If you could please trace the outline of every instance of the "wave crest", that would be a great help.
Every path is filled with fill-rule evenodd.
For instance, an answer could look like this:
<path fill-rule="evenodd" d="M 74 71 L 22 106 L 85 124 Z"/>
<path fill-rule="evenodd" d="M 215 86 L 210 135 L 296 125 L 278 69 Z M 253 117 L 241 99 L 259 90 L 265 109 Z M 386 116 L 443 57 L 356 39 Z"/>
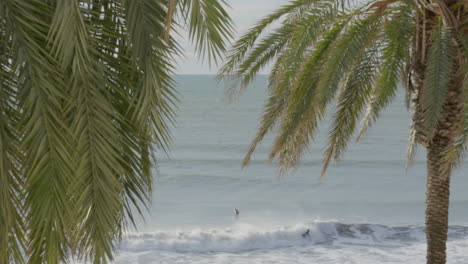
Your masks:
<path fill-rule="evenodd" d="M 405 226 L 395 227 L 373 224 L 347 224 L 332 222 L 318 222 L 307 224 L 300 224 L 268 230 L 250 225 L 239 225 L 232 228 L 222 229 L 195 229 L 187 231 L 158 232 L 150 233 L 135 233 L 126 235 L 119 245 L 120 250 L 133 252 L 152 251 L 165 251 L 181 253 L 210 253 L 219 252 L 234 253 L 257 250 L 266 250 L 291 247 L 302 247 L 314 244 L 321 244 L 337 246 L 362 245 L 389 247 L 396 247 L 416 243 L 425 243 L 425 237 L 424 228 L 420 226 Z M 468 239 L 468 227 L 458 226 L 451 226 L 449 232 L 449 240 Z M 301 234 L 310 228 L 310 236 L 303 238 Z"/>

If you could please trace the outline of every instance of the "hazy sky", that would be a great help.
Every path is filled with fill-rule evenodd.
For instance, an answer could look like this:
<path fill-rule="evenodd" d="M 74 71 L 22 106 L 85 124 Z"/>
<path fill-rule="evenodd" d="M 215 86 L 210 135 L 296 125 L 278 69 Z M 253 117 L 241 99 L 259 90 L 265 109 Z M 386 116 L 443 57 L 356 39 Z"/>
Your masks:
<path fill-rule="evenodd" d="M 238 36 L 245 32 L 252 24 L 280 6 L 288 2 L 288 0 L 227 0 L 231 8 L 228 10 L 232 17 L 237 31 L 237 36 Z M 185 50 L 185 58 L 179 59 L 177 73 L 182 74 L 205 74 L 216 73 L 218 67 L 216 66 L 208 67 L 208 63 L 199 61 L 196 57 L 188 41 L 183 41 L 181 43 Z"/>

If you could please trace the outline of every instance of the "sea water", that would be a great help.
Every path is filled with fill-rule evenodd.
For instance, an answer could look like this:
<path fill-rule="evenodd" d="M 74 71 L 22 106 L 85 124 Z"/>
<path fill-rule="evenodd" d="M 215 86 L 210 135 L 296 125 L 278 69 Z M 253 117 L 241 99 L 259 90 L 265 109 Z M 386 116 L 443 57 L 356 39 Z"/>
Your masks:
<path fill-rule="evenodd" d="M 176 77 L 180 94 L 177 124 L 173 129 L 174 145 L 168 157 L 163 153 L 157 153 L 158 162 L 155 177 L 154 193 L 150 209 L 137 223 L 137 229 L 128 231 L 117 247 L 115 262 L 120 264 L 139 263 L 286 263 L 425 263 L 424 211 L 426 170 L 424 149 L 419 150 L 410 169 L 405 171 L 406 149 L 410 116 L 405 107 L 403 96 L 398 96 L 367 135 L 357 144 L 352 141 L 342 163 L 331 166 L 322 183 L 320 179 L 322 155 L 330 122 L 325 120 L 320 127 L 320 132 L 304 157 L 300 168 L 280 180 L 277 176 L 276 164 L 268 161 L 267 157 L 274 137 L 269 135 L 258 148 L 249 166 L 242 171 L 241 162 L 256 131 L 266 97 L 266 77 L 261 75 L 242 97 L 230 104 L 225 98 L 223 86 L 216 83 L 214 76 L 188 75 Z M 468 162 L 464 161 L 464 167 L 453 174 L 451 191 L 450 222 L 448 249 L 448 264 L 468 264 Z M 240 213 L 236 218 L 234 208 L 239 208 Z M 301 236 L 309 228 L 310 236 Z"/>

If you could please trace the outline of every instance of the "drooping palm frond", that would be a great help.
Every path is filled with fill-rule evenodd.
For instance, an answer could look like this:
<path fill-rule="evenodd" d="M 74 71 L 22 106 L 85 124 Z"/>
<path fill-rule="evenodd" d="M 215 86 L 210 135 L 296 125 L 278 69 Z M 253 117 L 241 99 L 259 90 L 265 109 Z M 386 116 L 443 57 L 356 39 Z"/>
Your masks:
<path fill-rule="evenodd" d="M 315 43 L 321 34 L 320 29 L 328 26 L 327 23 L 333 20 L 337 14 L 334 8 L 307 10 L 308 15 L 300 19 L 293 20 L 294 28 L 294 32 L 291 36 L 283 35 L 289 38 L 288 43 L 283 49 L 278 57 L 269 77 L 269 89 L 270 93 L 257 135 L 252 142 L 246 155 L 243 161 L 243 167 L 247 166 L 256 147 L 262 140 L 266 134 L 276 123 L 286 108 L 290 91 L 295 82 L 295 76 L 301 65 L 304 55 L 308 52 L 308 48 Z M 241 92 L 253 80 L 260 67 L 251 67 L 251 70 L 247 72 L 241 69 L 236 70 L 244 75 L 241 83 Z M 252 53 L 248 56 L 253 59 L 246 59 L 243 65 L 255 58 Z M 272 55 L 268 60 L 275 59 Z M 324 7 L 330 7 L 329 2 Z"/>
<path fill-rule="evenodd" d="M 313 71 L 309 69 L 305 70 L 302 74 L 315 76 L 315 81 L 299 78 L 297 80 L 297 87 L 309 87 L 309 92 L 305 92 L 295 88 L 291 94 L 285 118 L 278 136 L 270 156 L 272 158 L 279 154 L 280 171 L 282 175 L 287 172 L 289 168 L 294 168 L 299 161 L 300 156 L 314 134 L 318 123 L 322 119 L 325 109 L 334 96 L 342 79 L 347 74 L 347 68 L 351 66 L 372 39 L 377 32 L 379 17 L 365 17 L 359 22 L 352 25 L 344 30 L 336 41 L 332 42 L 331 46 L 319 61 L 315 61 L 314 64 L 321 64 L 320 68 Z M 296 153 L 293 155 L 288 153 Z M 307 94 L 310 96 L 303 96 Z"/>
<path fill-rule="evenodd" d="M 407 171 L 410 167 L 412 163 L 415 156 L 418 144 L 418 121 L 413 115 L 413 117 L 410 123 L 409 130 L 409 135 L 407 147 L 407 152 L 406 156 L 407 156 L 405 164 L 405 168 Z M 415 104 L 417 103 L 410 97 L 414 96 L 412 91 L 411 94 L 407 94 L 408 98 L 407 97 L 408 103 L 407 108 L 414 113 L 418 111 L 419 106 Z M 408 86 L 406 89 L 407 93 L 409 92 Z"/>
<path fill-rule="evenodd" d="M 349 141 L 355 130 L 358 120 L 369 100 L 374 83 L 374 78 L 377 71 L 379 47 L 369 47 L 364 53 L 362 57 L 353 67 L 349 74 L 346 81 L 337 98 L 337 109 L 334 115 L 329 135 L 328 143 L 324 153 L 324 164 L 321 176 L 323 177 L 331 161 L 339 161 L 347 147 Z"/>
<path fill-rule="evenodd" d="M 217 0 L 175 1 L 136 0 L 80 1 L 5 0 L 0 2 L 0 113 L 0 168 L 1 172 L 0 219 L 0 262 L 60 263 L 65 262 L 72 256 L 87 262 L 105 263 L 112 259 L 115 244 L 129 223 L 134 223 L 134 216 L 149 204 L 153 187 L 152 168 L 155 162 L 154 148 L 167 151 L 171 142 L 169 127 L 174 121 L 177 100 L 173 75 L 175 56 L 180 56 L 182 51 L 174 39 L 184 20 L 198 51 L 214 61 L 224 49 L 226 40 L 231 37 L 231 20 L 224 9 L 225 3 Z"/>
<path fill-rule="evenodd" d="M 75 159 L 78 163 L 73 176 L 75 180 L 70 191 L 78 194 L 73 198 L 76 202 L 73 218 L 74 222 L 77 247 L 79 254 L 88 257 L 96 263 L 103 263 L 107 259 L 111 259 L 114 240 L 120 230 L 119 226 L 123 208 L 121 199 L 122 187 L 121 177 L 124 173 L 122 164 L 126 163 L 116 146 L 120 141 L 119 132 L 113 121 L 122 117 L 116 115 L 105 89 L 108 85 L 106 68 L 95 58 L 99 58 L 100 54 L 97 48 L 101 44 L 98 38 L 93 38 L 92 34 L 100 31 L 92 22 L 94 5 L 83 9 L 78 1 L 59 2 L 51 26 L 51 40 L 53 47 L 52 51 L 59 55 L 58 60 L 62 62 L 64 72 L 68 73 L 66 79 L 69 92 L 72 97 L 70 116 L 75 148 Z"/>
<path fill-rule="evenodd" d="M 233 27 L 228 14 L 222 6 L 227 4 L 225 0 L 179 0 L 181 13 L 185 20 L 189 31 L 189 37 L 195 46 L 195 50 L 199 56 L 207 57 L 209 62 L 213 61 L 215 62 L 222 57 L 226 49 L 226 45 L 225 40 L 233 38 Z"/>
<path fill-rule="evenodd" d="M 239 63 L 243 62 L 245 56 L 254 45 L 257 39 L 266 28 L 273 23 L 281 18 L 286 15 L 294 15 L 301 11 L 301 9 L 314 3 L 317 0 L 295 0 L 283 6 L 271 14 L 262 19 L 245 33 L 239 40 L 235 42 L 232 48 L 228 53 L 226 61 L 221 68 L 218 77 L 222 80 L 231 76 L 234 72 Z"/>
<path fill-rule="evenodd" d="M 295 31 L 295 27 L 288 23 L 279 28 L 260 41 L 260 43 L 252 49 L 248 56 L 238 68 L 238 74 L 234 73 L 232 78 L 232 82 L 238 85 L 231 85 L 227 92 L 229 98 L 237 98 L 255 78 L 258 72 L 272 60 L 283 50 L 290 40 L 289 35 Z"/>
<path fill-rule="evenodd" d="M 58 63 L 50 57 L 46 49 L 47 43 L 48 21 L 52 12 L 52 7 L 42 1 L 7 1 L 6 6 L 8 13 L 7 21 L 15 26 L 13 32 L 14 44 L 18 50 L 12 72 L 18 72 L 18 100 L 22 115 L 20 120 L 22 149 L 26 152 L 22 165 L 24 169 L 26 198 L 25 199 L 26 222 L 28 229 L 28 245 L 27 251 L 30 263 L 58 263 L 66 259 L 68 238 L 68 225 L 71 209 L 67 192 L 72 179 L 71 174 L 74 162 L 71 156 L 72 146 L 70 140 L 70 132 L 64 121 L 64 101 L 67 97 L 61 72 L 57 68 Z"/>
<path fill-rule="evenodd" d="M 374 91 L 366 115 L 361 123 L 361 128 L 358 136 L 358 140 L 362 137 L 367 130 L 377 119 L 382 109 L 388 105 L 394 96 L 398 87 L 402 72 L 409 57 L 410 45 L 413 34 L 414 25 L 413 10 L 412 4 L 408 1 L 404 1 L 396 7 L 396 10 L 389 15 L 389 21 L 384 26 L 383 36 L 384 40 L 383 44 L 382 59 L 380 64 L 379 75 L 377 78 Z"/>
<path fill-rule="evenodd" d="M 448 88 L 449 83 L 452 73 L 454 54 L 453 56 L 452 37 L 450 29 L 443 25 L 443 23 L 440 19 L 437 23 L 436 29 L 433 31 L 430 43 L 430 49 L 428 52 L 428 66 L 424 74 L 425 76 L 425 89 L 422 90 L 420 103 L 422 107 L 424 124 L 428 134 L 428 139 L 431 140 L 433 132 L 438 124 Z"/>
<path fill-rule="evenodd" d="M 339 87 L 340 82 L 345 78 L 348 72 L 357 59 L 361 56 L 365 49 L 369 44 L 373 44 L 377 35 L 381 21 L 380 16 L 366 16 L 365 18 L 352 21 L 352 25 L 344 32 L 334 46 L 330 53 L 320 74 L 320 80 L 317 87 L 319 99 L 317 103 L 326 105 L 334 96 Z"/>
<path fill-rule="evenodd" d="M 167 150 L 171 143 L 169 132 L 168 122 L 174 122 L 174 112 L 173 108 L 176 100 L 173 80 L 171 76 L 173 72 L 173 67 L 171 61 L 178 48 L 172 40 L 168 42 L 161 38 L 165 30 L 165 25 L 166 11 L 162 2 L 152 1 L 128 1 L 126 4 L 126 26 L 128 30 L 129 38 L 129 43 L 133 48 L 131 54 L 132 58 L 144 74 L 138 86 L 135 90 L 136 94 L 136 111 L 134 117 L 141 126 L 149 131 L 155 132 L 152 136 L 154 141 L 160 149 Z"/>
<path fill-rule="evenodd" d="M 452 151 L 452 159 L 451 164 L 454 168 L 458 167 L 462 164 L 465 159 L 468 152 L 468 70 L 467 72 L 468 66 L 468 40 L 465 39 L 464 48 L 465 56 L 465 65 L 462 71 L 463 85 L 463 98 L 464 102 L 463 107 L 464 107 L 463 111 L 464 115 L 463 115 L 461 132 L 460 136 L 456 139 L 455 145 Z"/>
<path fill-rule="evenodd" d="M 458 58 L 462 60 L 462 65 L 461 72 L 463 84 L 464 116 L 462 124 L 462 132 L 456 143 L 454 150 L 454 158 L 452 162 L 452 166 L 456 167 L 460 166 L 463 162 L 465 158 L 468 151 L 468 38 L 466 37 L 466 33 L 468 30 L 468 15 L 466 15 L 464 20 L 462 20 L 459 26 L 459 31 L 454 32 L 455 36 L 459 41 L 461 48 L 460 54 L 458 54 Z M 468 6 L 468 3 L 463 4 L 459 2 L 459 8 L 467 10 Z"/>
<path fill-rule="evenodd" d="M 371 1 L 365 5 L 335 1 L 316 1 L 303 6 L 304 13 L 299 12 L 295 2 L 285 6 L 260 22 L 236 42 L 220 72 L 220 78 L 231 78 L 241 92 L 253 80 L 258 70 L 273 60 L 274 64 L 269 77 L 269 97 L 257 136 L 252 142 L 243 163 L 243 167 L 248 164 L 256 147 L 266 134 L 280 121 L 282 121 L 269 158 L 279 157 L 280 174 L 299 163 L 302 153 L 314 135 L 318 121 L 323 118 L 325 108 L 334 98 L 338 97 L 339 109 L 334 117 L 336 126 L 332 126 L 330 140 L 324 158 L 324 172 L 330 162 L 339 160 L 355 127 L 355 122 L 366 104 L 367 110 L 361 123 L 358 141 L 376 120 L 383 108 L 387 106 L 395 95 L 404 74 L 404 81 L 411 79 L 412 64 L 409 59 L 412 52 L 417 52 L 412 44 L 415 40 L 415 33 L 418 29 L 415 17 L 427 7 L 421 3 L 412 1 Z M 331 29 L 330 22 L 316 22 L 305 17 L 313 17 L 314 12 L 309 12 L 322 4 L 322 10 L 333 10 L 337 7 L 347 7 L 338 13 L 330 13 L 332 17 L 338 14 L 345 16 L 354 13 L 354 17 L 349 24 L 339 31 L 337 37 L 324 52 L 324 57 L 316 60 L 313 66 L 307 62 L 318 49 L 320 42 L 324 41 L 324 34 Z M 282 37 L 257 39 L 269 23 L 281 17 L 286 17 L 282 23 L 283 29 L 293 20 L 299 27 L 290 30 Z M 412 142 L 411 146 L 415 146 L 417 142 L 415 133 Z M 307 26 L 316 30 L 309 35 Z M 302 41 L 295 40 L 299 35 L 303 36 Z M 352 95 L 359 99 L 353 104 Z M 364 89 L 361 93 L 351 94 L 360 89 Z M 375 54 L 369 57 L 370 50 Z M 323 8 L 328 5 L 332 8 Z M 369 47 L 378 44 L 375 48 Z M 414 152 L 410 151 L 409 156 Z"/>
<path fill-rule="evenodd" d="M 272 159 L 279 155 L 279 166 L 280 176 L 284 175 L 290 168 L 294 168 L 298 163 L 302 152 L 309 142 L 315 131 L 319 121 L 323 116 L 326 105 L 318 104 L 316 100 L 317 86 L 319 79 L 318 71 L 320 72 L 326 58 L 333 44 L 337 39 L 349 20 L 344 19 L 335 23 L 330 30 L 323 34 L 323 39 L 317 43 L 310 55 L 305 57 L 303 65 L 296 75 L 287 104 L 284 115 L 279 134 L 276 138 L 271 152 L 268 158 Z"/>
<path fill-rule="evenodd" d="M 14 66 L 11 64 L 12 48 L 12 42 L 11 35 L 6 30 L 6 21 L 0 18 L 0 235 L 0 263 L 24 263 L 22 253 L 25 243 L 23 205 L 22 199 L 24 192 L 24 187 L 22 174 L 18 164 L 20 164 L 22 156 L 18 144 L 19 134 L 17 129 L 18 119 L 17 90 L 13 87 L 16 87 L 17 79 L 15 75 L 11 74 L 11 70 Z"/>
<path fill-rule="evenodd" d="M 238 65 L 236 71 L 231 73 L 230 80 L 231 82 L 227 92 L 230 98 L 234 98 L 241 94 L 255 78 L 258 72 L 281 53 L 283 58 L 288 58 L 288 61 L 292 61 L 299 62 L 304 54 L 307 48 L 319 38 L 324 27 L 328 27 L 339 13 L 336 7 L 335 1 L 324 1 L 324 3 L 320 2 L 302 10 L 297 14 L 291 15 L 284 21 L 282 26 L 275 30 L 264 38 L 261 39 L 257 45 L 253 46 L 243 62 Z M 282 65 L 281 68 L 289 68 L 287 72 L 295 72 L 290 68 L 291 66 Z M 293 64 L 299 65 L 297 62 Z"/>

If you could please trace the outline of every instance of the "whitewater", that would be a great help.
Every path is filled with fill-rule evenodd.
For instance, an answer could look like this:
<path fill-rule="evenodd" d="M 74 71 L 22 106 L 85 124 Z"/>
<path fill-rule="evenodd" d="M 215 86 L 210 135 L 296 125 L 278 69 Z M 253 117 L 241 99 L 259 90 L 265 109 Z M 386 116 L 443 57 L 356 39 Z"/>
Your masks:
<path fill-rule="evenodd" d="M 229 104 L 225 98 L 223 88 L 210 75 L 187 75 L 176 77 L 180 96 L 177 124 L 173 129 L 174 145 L 169 154 L 157 153 L 158 163 L 154 171 L 155 179 L 154 194 L 148 212 L 136 220 L 137 228 L 128 230 L 116 247 L 115 263 L 123 264 L 138 263 L 188 264 L 215 263 L 334 263 L 358 264 L 377 263 L 425 263 L 424 203 L 425 197 L 425 154 L 423 149 L 419 149 L 411 169 L 405 170 L 406 149 L 409 119 L 402 96 L 398 96 L 362 141 L 357 144 L 351 143 L 342 163 L 331 166 L 323 181 L 320 180 L 322 153 L 331 122 L 325 120 L 300 168 L 280 180 L 277 176 L 276 165 L 267 160 L 273 137 L 268 136 L 255 154 L 249 167 L 241 170 L 241 162 L 255 134 L 266 97 L 266 76 L 260 76 L 246 94 Z M 464 168 L 456 170 L 452 181 L 448 250 L 448 264 L 468 264 L 468 162 L 464 161 Z M 310 229 L 310 236 L 302 237 L 303 232 Z M 235 217 L 234 208 L 239 208 L 240 215 Z"/>

